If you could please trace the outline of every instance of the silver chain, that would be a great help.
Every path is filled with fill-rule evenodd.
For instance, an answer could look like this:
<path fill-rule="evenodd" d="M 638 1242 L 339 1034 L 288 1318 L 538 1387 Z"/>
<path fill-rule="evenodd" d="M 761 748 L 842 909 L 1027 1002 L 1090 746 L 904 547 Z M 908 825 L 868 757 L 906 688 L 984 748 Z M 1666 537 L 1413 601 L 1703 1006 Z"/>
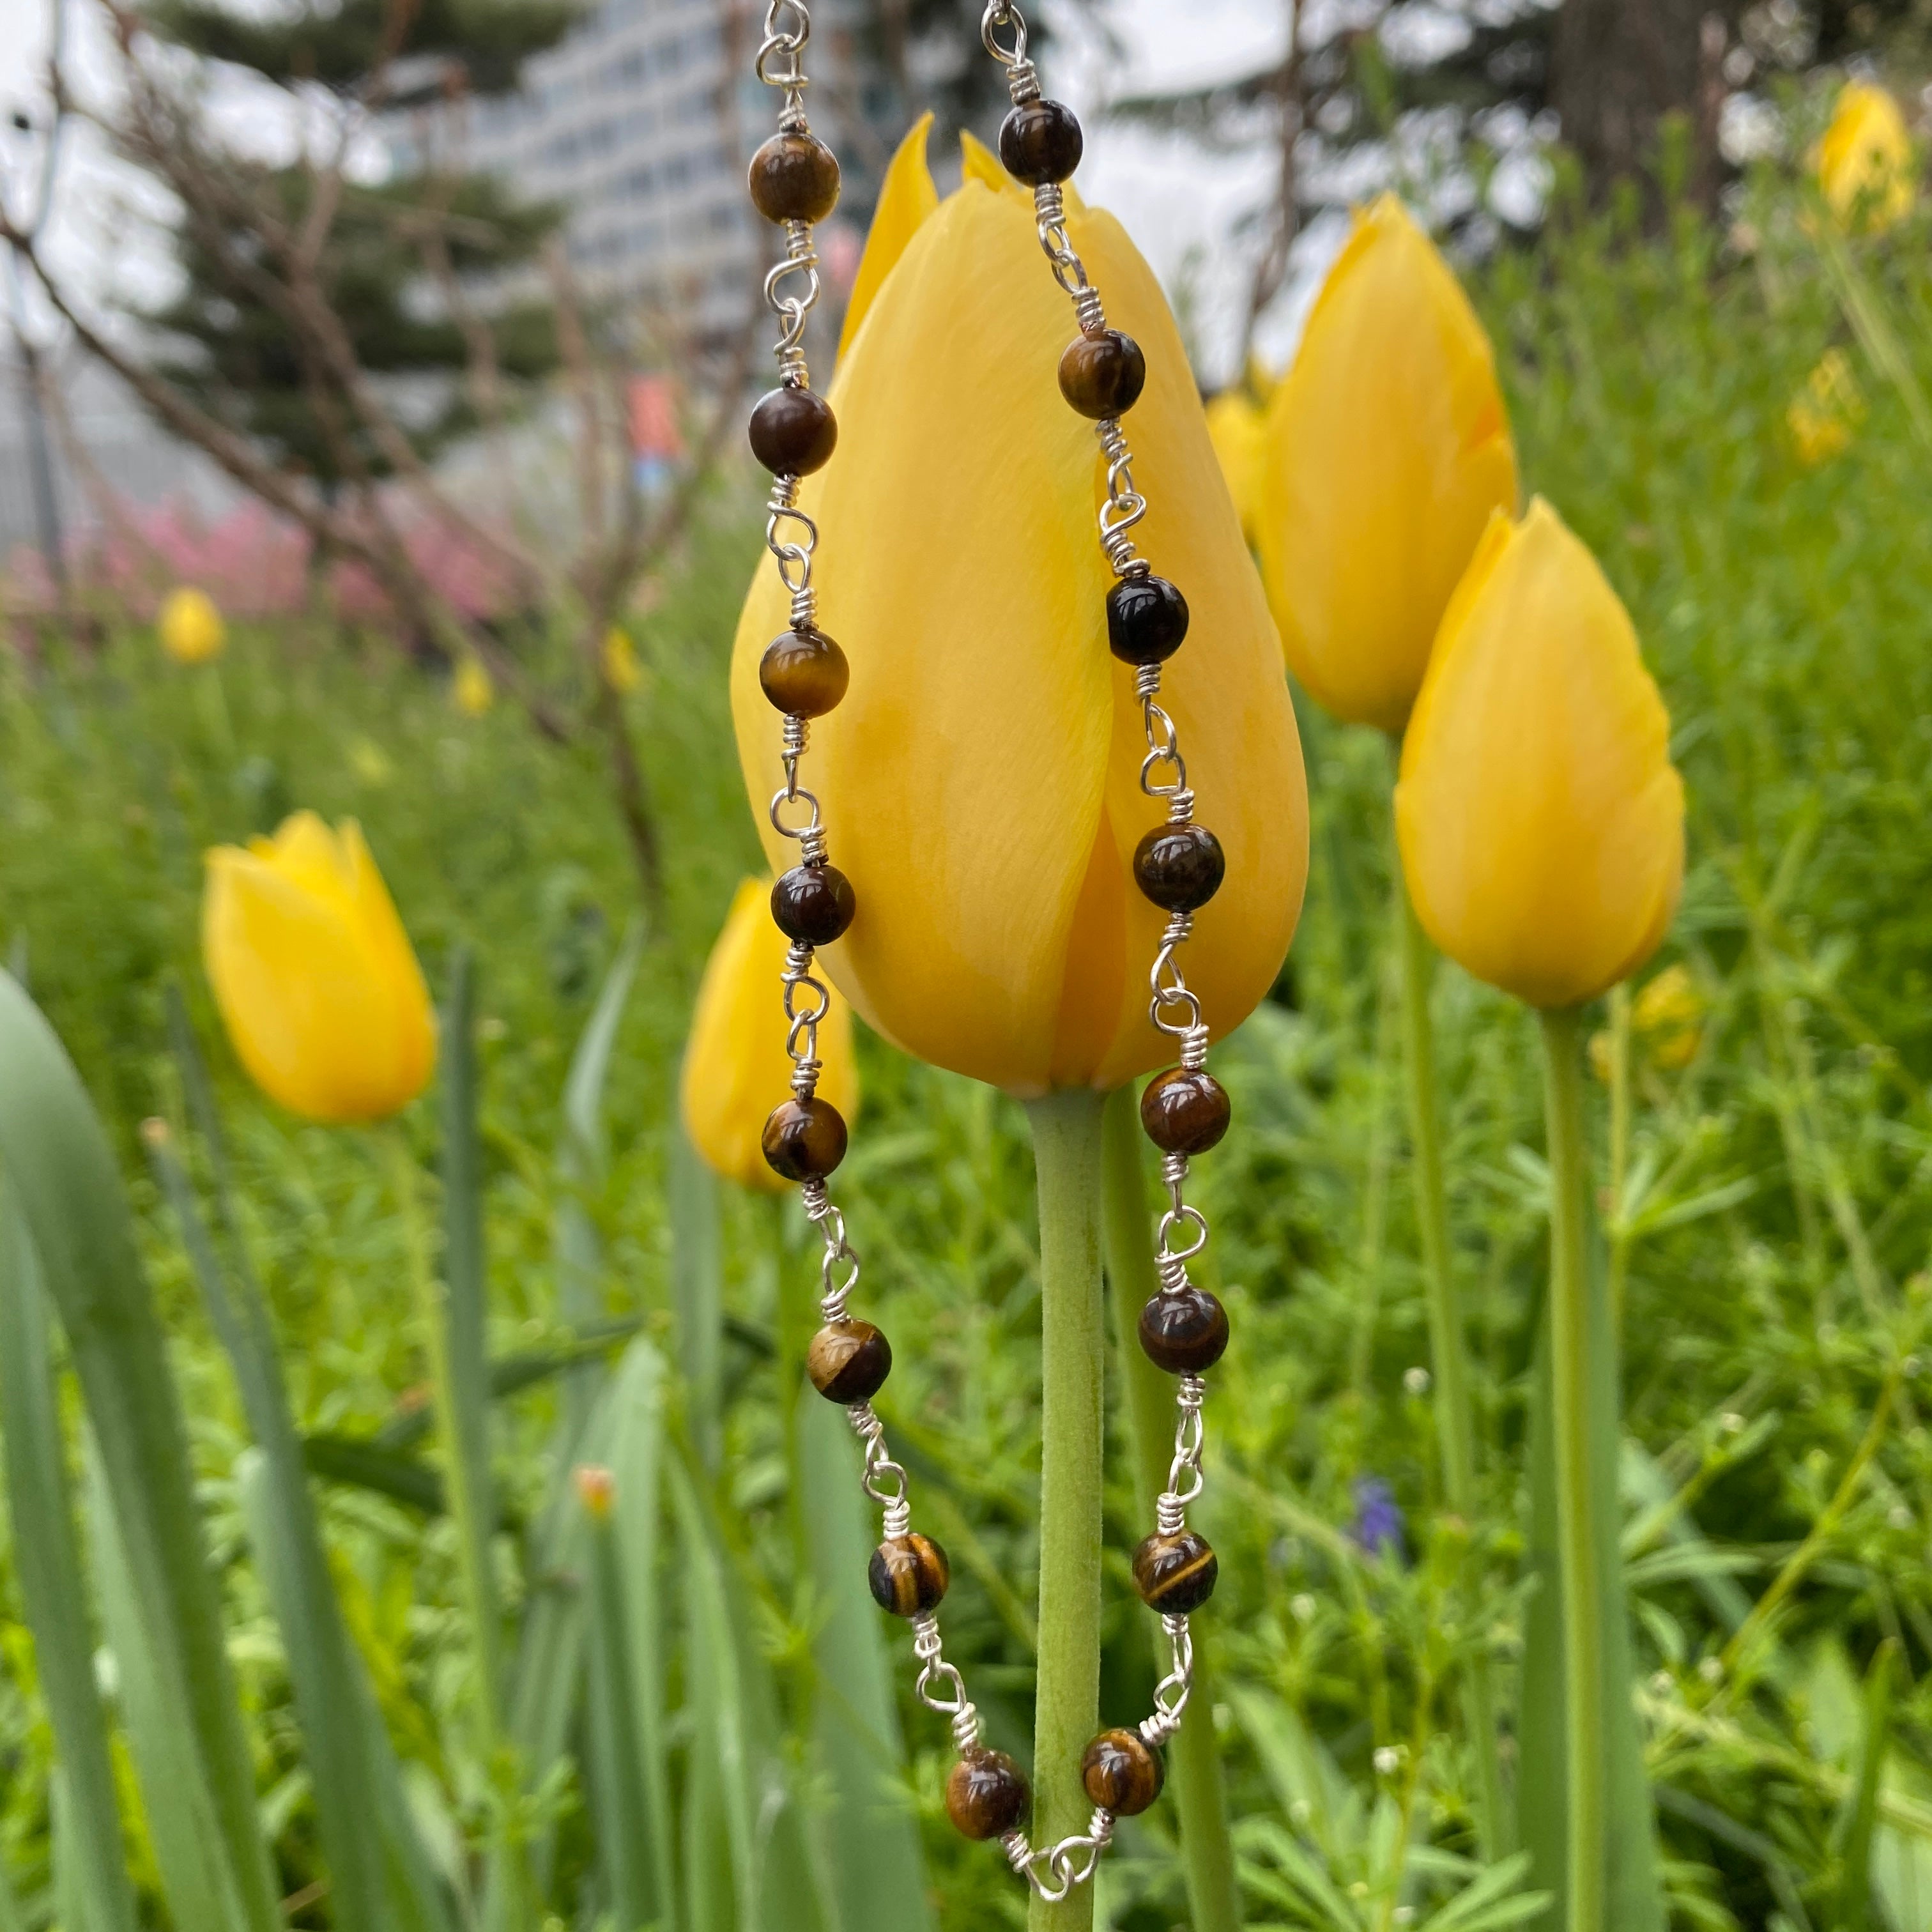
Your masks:
<path fill-rule="evenodd" d="M 786 254 L 765 278 L 765 298 L 783 326 L 774 349 L 782 380 L 803 386 L 808 380 L 803 344 L 808 316 L 820 295 L 818 260 L 808 223 L 785 223 Z M 1114 1813 L 1098 1807 L 1084 1831 L 1036 1849 L 1019 1829 L 1000 1840 L 1010 1864 L 1042 1901 L 1058 1904 L 1092 1878 L 1114 1835 Z M 778 476 L 767 506 L 766 540 L 790 602 L 792 627 L 809 629 L 817 616 L 812 568 L 818 528 L 798 504 L 798 478 Z M 937 1613 L 928 1610 L 911 1620 L 920 1701 L 949 1720 L 955 1748 L 963 1759 L 982 1749 L 982 1723 L 958 1667 L 945 1658 Z M 1118 418 L 1108 418 L 1096 430 L 1107 464 L 1106 500 L 1098 515 L 1100 544 L 1117 576 L 1126 580 L 1150 574 L 1130 536 L 1148 507 L 1133 483 L 1131 453 Z M 809 1100 L 820 1073 L 817 1030 L 830 1012 L 830 992 L 814 972 L 814 948 L 800 940 L 790 945 L 782 974 L 794 1095 Z M 1193 928 L 1191 914 L 1171 919 L 1150 977 L 1151 1021 L 1180 1042 L 1182 1066 L 1196 1070 L 1204 1064 L 1208 1036 L 1198 998 L 1187 986 L 1177 956 Z M 758 80 L 782 91 L 781 131 L 806 133 L 802 55 L 812 27 L 804 0 L 772 0 L 755 64 Z M 1189 823 L 1194 803 L 1173 720 L 1158 704 L 1160 669 L 1150 665 L 1138 674 L 1148 751 L 1140 772 L 1143 792 L 1166 803 L 1170 824 Z M 1180 1378 L 1174 1452 L 1156 1517 L 1162 1535 L 1183 1532 L 1187 1507 L 1202 1493 L 1204 1382 L 1193 1374 Z M 862 1448 L 862 1487 L 880 1509 L 883 1535 L 890 1540 L 910 1534 L 913 1518 L 908 1472 L 889 1453 L 883 1421 L 867 1400 L 848 1405 L 848 1418 Z M 806 719 L 787 716 L 782 750 L 785 782 L 770 802 L 770 822 L 783 838 L 798 842 L 804 862 L 823 863 L 828 848 L 819 800 L 799 779 L 809 738 Z M 860 1261 L 822 1177 L 802 1184 L 802 1204 L 822 1237 L 820 1311 L 827 1324 L 846 1321 L 860 1275 Z M 1072 299 L 1082 332 L 1096 336 L 1106 328 L 1102 299 L 1071 243 L 1062 189 L 1052 184 L 1035 190 L 1037 232 L 1058 284 Z M 1156 1263 L 1164 1292 L 1188 1288 L 1187 1262 L 1205 1246 L 1208 1222 L 1183 1197 L 1186 1157 L 1168 1155 L 1162 1171 L 1172 1204 L 1160 1222 Z M 1188 1617 L 1163 1616 L 1172 1660 L 1138 1733 L 1151 1748 L 1162 1748 L 1178 1732 L 1192 1688 L 1193 1658 Z M 1041 98 L 1024 18 L 1017 5 L 990 0 L 982 20 L 982 40 L 1004 68 L 1016 106 Z"/>

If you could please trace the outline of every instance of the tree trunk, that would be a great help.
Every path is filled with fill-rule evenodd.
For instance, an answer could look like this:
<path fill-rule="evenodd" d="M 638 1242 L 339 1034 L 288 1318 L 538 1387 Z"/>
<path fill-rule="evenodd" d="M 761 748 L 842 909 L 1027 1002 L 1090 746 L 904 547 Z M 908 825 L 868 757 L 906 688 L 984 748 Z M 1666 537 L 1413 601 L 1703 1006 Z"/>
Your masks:
<path fill-rule="evenodd" d="M 1555 25 L 1550 96 L 1561 118 L 1562 140 L 1581 159 L 1592 200 L 1600 200 L 1615 182 L 1654 170 L 1660 122 L 1674 112 L 1687 118 L 1694 145 L 1692 182 L 1707 197 L 1715 190 L 1715 124 L 1709 100 L 1723 51 L 1724 23 L 1736 7 L 1708 0 L 1564 0 Z"/>

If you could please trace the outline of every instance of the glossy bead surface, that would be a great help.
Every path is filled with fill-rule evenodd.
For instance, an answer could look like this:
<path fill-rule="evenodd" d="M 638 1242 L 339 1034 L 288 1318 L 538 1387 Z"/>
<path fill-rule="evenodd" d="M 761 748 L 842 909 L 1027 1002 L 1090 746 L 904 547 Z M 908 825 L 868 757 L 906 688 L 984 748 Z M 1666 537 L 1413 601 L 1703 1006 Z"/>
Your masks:
<path fill-rule="evenodd" d="M 881 1607 L 897 1616 L 908 1618 L 934 1609 L 944 1597 L 950 1582 L 950 1567 L 942 1548 L 929 1538 L 915 1533 L 884 1541 L 873 1552 L 868 1573 L 870 1592 Z"/>
<path fill-rule="evenodd" d="M 1185 598 L 1176 586 L 1163 578 L 1152 575 L 1124 580 L 1109 592 L 1107 601 L 1109 648 L 1116 658 L 1136 666 L 1161 663 L 1173 655 L 1186 637 L 1190 615 Z"/>
<path fill-rule="evenodd" d="M 806 1366 L 813 1384 L 827 1399 L 844 1406 L 867 1401 L 883 1387 L 890 1372 L 892 1358 L 890 1345 L 882 1332 L 871 1323 L 844 1319 L 822 1326 L 808 1346 Z"/>
<path fill-rule="evenodd" d="M 1024 1823 L 1030 1803 L 1027 1780 L 1012 1759 L 1004 1754 L 980 1749 L 957 1762 L 949 1774 L 945 1790 L 946 1808 L 952 1823 L 966 1838 L 981 1841 L 1003 1837 Z"/>
<path fill-rule="evenodd" d="M 826 1101 L 815 1096 L 808 1100 L 788 1100 L 772 1110 L 762 1132 L 761 1144 L 765 1159 L 772 1169 L 786 1179 L 800 1182 L 828 1175 L 837 1168 L 847 1151 L 848 1129 L 842 1114 Z"/>
<path fill-rule="evenodd" d="M 844 699 L 850 680 L 849 665 L 842 648 L 829 636 L 819 630 L 794 630 L 781 634 L 765 650 L 759 666 L 759 682 L 768 700 L 782 712 L 808 718 L 818 717 L 833 710 Z"/>
<path fill-rule="evenodd" d="M 1000 159 L 1008 173 L 1031 188 L 1064 182 L 1075 172 L 1083 155 L 1084 139 L 1079 122 L 1071 110 L 1058 101 L 1042 99 L 1016 106 L 1006 118 L 999 132 L 998 147 Z"/>
<path fill-rule="evenodd" d="M 820 469 L 833 453 L 838 440 L 838 424 L 830 404 L 816 391 L 787 384 L 768 392 L 754 407 L 748 423 L 748 439 L 754 456 L 764 467 L 780 476 L 805 476 Z"/>
<path fill-rule="evenodd" d="M 1097 421 L 1118 416 L 1132 407 L 1144 388 L 1147 373 L 1144 356 L 1136 342 L 1119 331 L 1108 328 L 1094 336 L 1081 335 L 1066 347 L 1059 364 L 1059 383 L 1064 400 L 1080 414 Z"/>
<path fill-rule="evenodd" d="M 1228 1127 L 1232 1110 L 1228 1095 L 1219 1082 L 1208 1072 L 1174 1067 L 1150 1080 L 1141 1099 L 1141 1118 L 1146 1135 L 1162 1152 L 1192 1155 L 1207 1152 L 1221 1141 Z"/>
<path fill-rule="evenodd" d="M 1135 878 L 1144 897 L 1169 913 L 1192 912 L 1208 903 L 1220 886 L 1226 873 L 1226 857 L 1219 841 L 1210 830 L 1196 824 L 1159 826 L 1141 838 L 1132 862 Z"/>
<path fill-rule="evenodd" d="M 757 150 L 749 165 L 748 184 L 751 197 L 759 212 L 773 224 L 796 220 L 814 224 L 825 219 L 837 204 L 840 185 L 839 166 L 830 149 L 808 134 L 786 132 L 772 136 Z"/>
<path fill-rule="evenodd" d="M 1164 1784 L 1165 1769 L 1162 1757 L 1136 1731 L 1118 1728 L 1102 1733 L 1090 1743 L 1082 1757 L 1082 1774 L 1084 1790 L 1091 1803 L 1123 1816 L 1134 1816 L 1146 1810 L 1158 1798 Z"/>
<path fill-rule="evenodd" d="M 1211 1597 L 1218 1575 L 1218 1560 L 1204 1539 L 1190 1529 L 1169 1536 L 1156 1533 L 1143 1540 L 1135 1552 L 1132 1567 L 1136 1588 L 1146 1605 L 1162 1615 L 1186 1614 L 1198 1608 Z"/>
<path fill-rule="evenodd" d="M 1229 1343 L 1229 1324 L 1226 1310 L 1216 1297 L 1192 1285 L 1175 1292 L 1156 1294 L 1145 1304 L 1139 1318 L 1138 1335 L 1144 1352 L 1158 1367 L 1174 1374 L 1204 1374 L 1219 1361 Z"/>
<path fill-rule="evenodd" d="M 816 946 L 828 946 L 840 938 L 850 926 L 856 911 L 856 898 L 848 878 L 835 866 L 822 863 L 801 865 L 788 871 L 775 880 L 770 898 L 773 921 L 787 938 Z"/>

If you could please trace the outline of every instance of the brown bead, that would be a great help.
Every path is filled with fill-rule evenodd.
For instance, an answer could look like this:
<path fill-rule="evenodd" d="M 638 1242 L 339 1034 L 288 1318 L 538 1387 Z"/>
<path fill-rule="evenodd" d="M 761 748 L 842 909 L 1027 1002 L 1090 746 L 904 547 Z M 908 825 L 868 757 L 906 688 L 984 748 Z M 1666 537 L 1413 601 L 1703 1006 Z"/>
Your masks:
<path fill-rule="evenodd" d="M 1190 1530 L 1169 1535 L 1155 1533 L 1138 1546 L 1132 1562 L 1136 1586 L 1145 1604 L 1162 1615 L 1186 1614 L 1197 1609 L 1211 1597 L 1218 1575 L 1218 1560 L 1204 1538 Z"/>
<path fill-rule="evenodd" d="M 827 1324 L 817 1332 L 808 1346 L 806 1364 L 810 1378 L 818 1391 L 829 1400 L 844 1406 L 867 1401 L 884 1385 L 892 1367 L 892 1351 L 884 1334 L 872 1324 L 860 1321 L 843 1320 Z"/>
<path fill-rule="evenodd" d="M 1137 343 L 1119 331 L 1108 329 L 1094 335 L 1078 337 L 1064 352 L 1059 366 L 1059 382 L 1064 399 L 1078 412 L 1096 421 L 1117 417 L 1132 408 L 1144 388 L 1147 372 L 1144 357 Z"/>
<path fill-rule="evenodd" d="M 1154 1078 L 1144 1092 L 1141 1104 L 1141 1120 L 1148 1137 L 1163 1152 L 1192 1155 L 1208 1152 L 1222 1138 L 1230 1123 L 1231 1106 L 1225 1088 L 1208 1072 L 1175 1067 Z"/>
<path fill-rule="evenodd" d="M 840 184 L 839 166 L 830 149 L 808 134 L 790 132 L 776 134 L 758 148 L 750 164 L 748 178 L 750 196 L 759 212 L 773 224 L 794 220 L 814 223 L 824 220 L 838 203 Z"/>
<path fill-rule="evenodd" d="M 830 459 L 837 443 L 838 427 L 834 412 L 823 397 L 808 388 L 785 384 L 766 393 L 754 408 L 748 422 L 748 438 L 753 454 L 764 467 L 780 476 L 802 476 L 818 470 Z"/>
<path fill-rule="evenodd" d="M 1082 1762 L 1082 1784 L 1091 1803 L 1123 1816 L 1136 1816 L 1146 1810 L 1158 1798 L 1164 1785 L 1165 1768 L 1162 1758 L 1136 1731 L 1114 1728 L 1098 1736 L 1087 1748 Z"/>
<path fill-rule="evenodd" d="M 1024 184 L 1034 187 L 1064 182 L 1075 172 L 1083 155 L 1084 139 L 1078 119 L 1070 108 L 1058 101 L 1042 99 L 1014 107 L 1002 124 L 998 142 L 1000 159 L 1007 172 Z"/>
<path fill-rule="evenodd" d="M 794 629 L 782 634 L 766 648 L 759 667 L 760 684 L 769 700 L 782 713 L 814 718 L 831 711 L 842 700 L 849 685 L 850 667 L 842 649 L 829 635 L 815 629 Z"/>
<path fill-rule="evenodd" d="M 868 1582 L 872 1595 L 881 1607 L 897 1616 L 910 1618 L 933 1610 L 944 1597 L 950 1582 L 950 1566 L 942 1548 L 932 1539 L 916 1533 L 884 1540 L 874 1551 L 869 1563 Z"/>
<path fill-rule="evenodd" d="M 837 1168 L 847 1151 L 848 1129 L 843 1118 L 829 1102 L 815 1096 L 808 1100 L 788 1100 L 770 1114 L 762 1132 L 762 1150 L 768 1164 L 782 1177 L 796 1182 L 827 1176 Z"/>
<path fill-rule="evenodd" d="M 1173 655 L 1186 638 L 1190 616 L 1185 598 L 1175 585 L 1164 578 L 1150 574 L 1125 579 L 1109 592 L 1107 601 L 1109 648 L 1123 662 L 1138 666 L 1161 663 Z"/>
<path fill-rule="evenodd" d="M 1226 859 L 1219 841 L 1209 830 L 1196 824 L 1159 826 L 1144 836 L 1136 848 L 1132 866 L 1136 880 L 1144 896 L 1156 906 L 1173 913 L 1193 912 L 1208 903 L 1222 884 Z"/>
<path fill-rule="evenodd" d="M 1004 1836 L 1024 1822 L 1030 1804 L 1027 1779 L 1007 1755 L 982 1748 L 957 1762 L 949 1774 L 945 1790 L 946 1808 L 952 1824 L 966 1838 L 982 1841 Z"/>
<path fill-rule="evenodd" d="M 856 911 L 856 898 L 848 878 L 836 867 L 824 862 L 795 866 L 775 880 L 770 900 L 774 922 L 787 938 L 816 946 L 828 946 L 841 937 L 850 926 Z"/>
<path fill-rule="evenodd" d="M 1213 1294 L 1191 1286 L 1175 1292 L 1156 1294 L 1145 1304 L 1139 1318 L 1138 1335 L 1144 1352 L 1158 1367 L 1174 1374 L 1203 1374 L 1220 1360 L 1229 1342 L 1229 1324 L 1225 1307 Z"/>

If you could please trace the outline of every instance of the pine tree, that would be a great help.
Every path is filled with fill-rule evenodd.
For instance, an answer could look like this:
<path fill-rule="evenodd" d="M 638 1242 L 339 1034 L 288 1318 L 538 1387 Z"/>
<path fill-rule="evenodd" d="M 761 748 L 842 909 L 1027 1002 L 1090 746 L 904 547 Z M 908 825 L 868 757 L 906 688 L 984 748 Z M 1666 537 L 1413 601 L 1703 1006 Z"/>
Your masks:
<path fill-rule="evenodd" d="M 134 158 L 161 175 L 182 206 L 174 232 L 178 292 L 144 316 L 160 340 L 151 366 L 202 409 L 247 436 L 281 470 L 308 478 L 329 498 L 346 482 L 376 481 L 398 466 L 397 431 L 423 460 L 478 422 L 478 358 L 494 398 L 554 368 L 557 351 L 547 304 L 496 301 L 473 314 L 470 290 L 504 285 L 532 262 L 562 217 L 560 208 L 524 202 L 496 178 L 437 165 L 434 156 L 375 185 L 358 183 L 337 164 L 271 167 L 215 147 L 204 118 L 155 86 L 132 123 Z M 142 16 L 154 34 L 204 59 L 248 70 L 290 95 L 292 121 L 322 92 L 344 119 L 440 95 L 500 92 L 515 86 L 524 62 L 561 38 L 580 16 L 566 0 L 350 0 L 279 14 L 243 14 L 205 0 L 157 0 Z M 380 387 L 382 424 L 356 405 L 358 385 Z"/>

